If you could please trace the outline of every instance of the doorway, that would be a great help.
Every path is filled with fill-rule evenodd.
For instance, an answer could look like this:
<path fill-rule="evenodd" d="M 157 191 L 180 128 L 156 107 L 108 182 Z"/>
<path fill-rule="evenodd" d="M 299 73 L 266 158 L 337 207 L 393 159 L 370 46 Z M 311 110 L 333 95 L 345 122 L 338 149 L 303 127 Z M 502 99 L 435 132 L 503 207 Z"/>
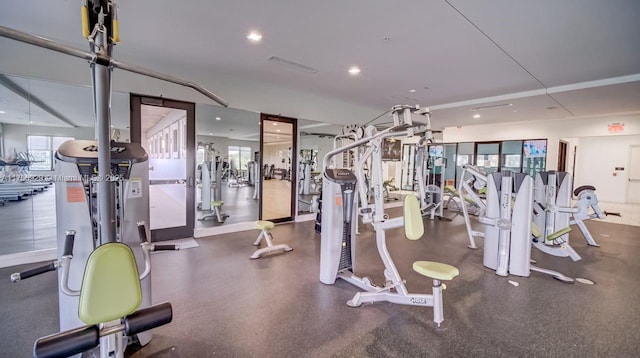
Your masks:
<path fill-rule="evenodd" d="M 627 195 L 626 199 L 627 203 L 640 204 L 640 146 L 636 145 L 629 146 L 629 163 L 628 167 L 627 188 Z"/>
<path fill-rule="evenodd" d="M 261 174 L 260 207 L 259 214 L 260 220 L 267 220 L 275 222 L 291 221 L 294 215 L 297 183 L 297 161 L 296 157 L 297 151 L 297 119 L 265 114 L 261 114 L 261 129 L 260 134 L 261 152 L 260 161 Z"/>
<path fill-rule="evenodd" d="M 557 170 L 561 172 L 565 172 L 566 170 L 567 158 L 567 146 L 568 148 L 567 142 L 560 140 L 559 143 L 558 162 L 557 166 Z"/>
<path fill-rule="evenodd" d="M 132 142 L 140 143 L 149 156 L 149 196 L 151 241 L 158 241 L 189 237 L 193 236 L 195 216 L 194 190 L 195 174 L 195 103 L 131 94 L 131 110 L 130 125 Z"/>

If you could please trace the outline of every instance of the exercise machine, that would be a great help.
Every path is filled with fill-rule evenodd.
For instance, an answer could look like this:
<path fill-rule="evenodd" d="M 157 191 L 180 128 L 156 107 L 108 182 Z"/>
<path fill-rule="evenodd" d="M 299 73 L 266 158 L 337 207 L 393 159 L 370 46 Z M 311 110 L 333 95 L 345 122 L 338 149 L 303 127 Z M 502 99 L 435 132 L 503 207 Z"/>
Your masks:
<path fill-rule="evenodd" d="M 222 212 L 222 207 L 224 203 L 222 199 L 222 175 L 223 163 L 222 158 L 216 150 L 210 145 L 205 145 L 205 157 L 201 166 L 201 198 L 200 209 L 207 213 L 197 219 L 201 221 L 210 218 L 215 218 L 219 223 L 223 223 L 228 216 Z"/>
<path fill-rule="evenodd" d="M 64 248 L 64 255 L 60 262 L 64 287 L 68 295 L 78 297 L 77 316 L 85 325 L 38 339 L 34 345 L 34 356 L 40 358 L 73 356 L 92 350 L 99 345 L 101 357 L 123 358 L 127 342 L 127 337 L 141 337 L 149 334 L 148 330 L 172 322 L 172 305 L 167 302 L 138 310 L 144 299 L 141 281 L 147 278 L 150 272 L 150 262 L 149 251 L 154 251 L 154 245 L 147 242 L 145 226 L 140 222 L 139 227 L 141 234 L 140 238 L 145 261 L 145 271 L 139 274 L 138 265 L 133 252 L 129 246 L 122 243 L 111 242 L 100 246 L 91 253 L 87 260 L 79 291 L 68 288 L 68 277 L 73 256 L 75 232 L 71 231 L 67 232 Z"/>
<path fill-rule="evenodd" d="M 260 170 L 259 157 L 257 157 L 255 161 L 248 162 L 247 164 L 249 175 L 249 184 L 254 186 L 253 199 L 258 200 L 260 196 L 261 177 Z M 258 155 L 260 154 L 255 154 Z"/>
<path fill-rule="evenodd" d="M 439 326 L 443 320 L 442 289 L 441 281 L 454 279 L 459 273 L 458 269 L 452 266 L 435 262 L 417 261 L 413 263 L 413 269 L 417 272 L 433 279 L 433 294 L 423 294 L 409 293 L 388 251 L 386 244 L 386 230 L 404 227 L 406 237 L 411 240 L 416 240 L 422 237 L 424 228 L 417 198 L 413 195 L 407 195 L 404 199 L 404 214 L 400 217 L 390 218 L 384 211 L 382 163 L 382 144 L 385 138 L 395 136 L 412 136 L 422 128 L 414 128 L 411 114 L 420 109 L 412 106 L 396 106 L 391 110 L 395 125 L 378 133 L 373 126 L 368 127 L 363 138 L 329 152 L 324 158 L 324 167 L 320 271 L 320 281 L 325 284 L 334 284 L 338 277 L 362 289 L 347 304 L 352 307 L 357 307 L 365 303 L 384 301 L 400 304 L 433 307 L 434 321 Z M 355 274 L 356 237 L 354 224 L 360 215 L 364 223 L 374 227 L 378 252 L 384 265 L 385 286 L 377 286 L 367 277 L 360 277 Z M 364 150 L 358 161 L 362 163 L 370 157 L 373 166 L 372 175 L 372 186 L 374 193 L 374 203 L 369 205 L 366 185 L 358 184 L 364 176 L 363 170 L 354 171 L 346 168 L 331 168 L 331 161 L 334 156 L 362 146 Z"/>
<path fill-rule="evenodd" d="M 86 0 L 82 7 L 82 35 L 89 40 L 90 52 L 64 45 L 39 36 L 35 36 L 0 26 L 0 36 L 40 47 L 89 61 L 92 73 L 94 108 L 96 115 L 96 141 L 73 141 L 64 143 L 59 149 L 56 158 L 56 173 L 68 172 L 72 180 L 56 185 L 56 201 L 59 261 L 64 261 L 65 251 L 62 241 L 67 236 L 66 231 L 75 232 L 78 238 L 73 251 L 74 260 L 65 266 L 68 270 L 68 285 L 81 285 L 81 276 L 85 269 L 90 252 L 101 246 L 119 243 L 123 245 L 136 236 L 131 230 L 136 227 L 141 215 L 145 218 L 149 216 L 148 200 L 148 165 L 144 151 L 139 145 L 120 143 L 111 143 L 110 130 L 111 71 L 116 68 L 192 88 L 225 107 L 229 104 L 213 93 L 193 83 L 137 66 L 118 61 L 112 57 L 113 45 L 119 41 L 117 6 L 113 0 Z M 75 297 L 65 294 L 66 286 L 60 281 L 66 276 L 59 272 L 60 316 L 61 329 L 74 328 L 82 325 L 77 310 L 79 303 Z M 72 337 L 75 342 L 81 341 L 82 337 Z M 111 349 L 101 346 L 101 350 Z M 146 298 L 150 303 L 150 294 Z M 140 332 L 138 339 L 144 336 Z"/>
<path fill-rule="evenodd" d="M 569 237 L 568 232 L 552 240 L 545 240 L 549 234 L 573 225 L 577 225 L 588 244 L 596 247 L 601 246 L 596 243 L 583 221 L 596 218 L 602 219 L 609 215 L 614 216 L 620 216 L 620 214 L 603 211 L 598 207 L 598 201 L 595 191 L 595 187 L 587 185 L 576 188 L 573 193 L 578 199 L 575 205 L 571 207 L 572 193 L 571 189 L 572 181 L 571 173 L 555 171 L 538 172 L 535 180 L 534 211 L 535 215 L 534 222 L 539 229 L 544 242 L 552 242 L 558 244 L 569 243 Z"/>
<path fill-rule="evenodd" d="M 46 272 L 58 270 L 58 294 L 60 330 L 65 331 L 79 327 L 85 324 L 79 316 L 79 297 L 89 259 L 94 251 L 108 242 L 104 242 L 99 234 L 99 220 L 100 208 L 97 199 L 100 193 L 98 185 L 101 180 L 107 181 L 113 195 L 108 206 L 115 211 L 115 242 L 128 245 L 138 265 L 137 270 L 142 273 L 140 278 L 141 300 L 139 307 L 144 308 L 152 306 L 149 251 L 173 250 L 180 249 L 174 245 L 154 245 L 147 242 L 147 234 L 143 223 L 149 221 L 149 201 L 148 156 L 140 144 L 111 142 L 111 173 L 106 179 L 97 176 L 98 156 L 96 141 L 71 140 L 61 144 L 55 155 L 55 176 L 66 180 L 56 184 L 56 216 L 58 261 L 26 272 L 13 274 L 10 279 L 15 282 Z M 150 332 L 142 332 L 132 339 L 145 346 L 151 339 Z M 144 239 L 141 246 L 138 238 Z"/>
<path fill-rule="evenodd" d="M 466 206 L 462 207 L 470 243 L 468 248 L 477 249 L 475 237 L 484 238 L 483 265 L 495 271 L 497 275 L 503 276 L 514 275 L 524 277 L 530 276 L 530 272 L 534 271 L 550 275 L 555 278 L 564 282 L 570 283 L 574 280 L 559 272 L 531 265 L 531 246 L 539 239 L 532 239 L 532 232 L 533 180 L 529 175 L 522 173 L 513 173 L 509 171 L 497 172 L 486 175 L 473 166 L 465 165 L 462 171 L 461 184 L 458 190 L 462 196 L 466 193 L 480 201 L 471 186 L 471 181 L 463 180 L 466 174 L 471 174 L 478 186 L 486 187 L 486 202 L 481 202 L 485 207 L 484 214 L 478 217 L 479 222 L 484 224 L 484 231 L 476 231 L 472 228 Z M 555 251 L 543 251 L 555 255 Z"/>

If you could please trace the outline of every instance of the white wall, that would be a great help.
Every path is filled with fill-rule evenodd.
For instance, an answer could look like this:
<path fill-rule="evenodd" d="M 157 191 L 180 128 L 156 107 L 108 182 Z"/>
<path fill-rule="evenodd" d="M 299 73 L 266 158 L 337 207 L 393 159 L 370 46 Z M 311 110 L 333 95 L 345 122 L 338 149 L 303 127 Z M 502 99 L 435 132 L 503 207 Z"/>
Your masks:
<path fill-rule="evenodd" d="M 621 136 L 595 137 L 581 138 L 578 147 L 576 161 L 575 187 L 583 185 L 593 185 L 596 189 L 596 193 L 600 201 L 605 201 L 622 203 L 626 202 L 627 183 L 627 173 L 629 162 L 629 145 L 640 145 L 640 135 L 633 135 L 631 136 Z M 615 167 L 624 167 L 625 171 L 615 171 Z"/>
<path fill-rule="evenodd" d="M 599 201 L 624 202 L 626 193 L 626 173 L 619 173 L 615 178 L 612 174 L 615 166 L 627 167 L 628 163 L 628 145 L 633 144 L 640 144 L 640 114 L 628 115 L 533 122 L 470 126 L 459 128 L 446 128 L 444 132 L 444 141 L 448 143 L 500 140 L 531 139 L 547 139 L 547 153 L 546 170 L 553 170 L 557 168 L 557 159 L 560 139 L 569 142 L 568 163 L 569 169 L 573 158 L 573 146 L 578 145 L 575 173 L 575 186 L 589 184 L 596 187 Z M 624 123 L 624 131 L 620 133 L 609 133 L 607 125 L 615 122 Z"/>

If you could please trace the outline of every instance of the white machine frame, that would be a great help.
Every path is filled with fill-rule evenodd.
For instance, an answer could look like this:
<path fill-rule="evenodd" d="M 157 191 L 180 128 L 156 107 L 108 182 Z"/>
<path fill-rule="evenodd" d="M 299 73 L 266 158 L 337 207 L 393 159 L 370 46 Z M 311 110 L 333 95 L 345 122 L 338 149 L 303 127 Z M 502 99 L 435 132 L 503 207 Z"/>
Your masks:
<path fill-rule="evenodd" d="M 550 275 L 559 280 L 570 283 L 575 280 L 559 272 L 531 265 L 531 255 L 532 235 L 531 231 L 533 196 L 533 181 L 531 177 L 523 173 L 499 172 L 486 175 L 473 166 L 465 165 L 462 172 L 458 191 L 460 196 L 467 194 L 485 208 L 484 214 L 478 217 L 479 222 L 485 225 L 484 232 L 473 230 L 467 210 L 463 205 L 463 212 L 470 242 L 468 248 L 477 249 L 475 237 L 484 238 L 483 265 L 494 270 L 498 276 L 506 276 L 510 274 L 527 278 L 532 270 Z M 475 183 L 476 188 L 487 185 L 486 202 L 482 201 L 471 187 L 471 182 Z M 470 174 L 474 180 L 464 179 L 466 174 Z"/>
<path fill-rule="evenodd" d="M 607 216 L 620 216 L 620 214 L 607 212 L 600 209 L 595 191 L 595 187 L 586 185 L 576 188 L 572 193 L 578 197 L 576 204 L 571 208 L 571 188 L 572 178 L 570 173 L 553 171 L 549 171 L 536 174 L 535 186 L 536 190 L 535 197 L 534 212 L 537 216 L 533 219 L 540 228 L 546 228 L 542 234 L 545 238 L 549 233 L 571 225 L 577 225 L 589 246 L 600 247 L 594 239 L 583 221 L 592 219 L 603 219 Z M 568 233 L 555 241 L 569 243 Z"/>
<path fill-rule="evenodd" d="M 419 111 L 420 107 L 404 106 L 395 106 L 392 110 L 394 126 L 378 133 L 373 126 L 368 127 L 363 138 L 328 153 L 324 159 L 323 201 L 322 218 L 320 282 L 333 285 L 338 277 L 360 288 L 363 292 L 358 292 L 346 303 L 353 308 L 366 303 L 385 301 L 398 304 L 433 307 L 434 313 L 434 321 L 439 325 L 443 321 L 442 286 L 439 280 L 433 279 L 433 294 L 423 294 L 409 293 L 390 255 L 386 245 L 386 230 L 405 226 L 403 217 L 389 218 L 384 210 L 382 166 L 382 143 L 386 137 L 406 136 L 410 137 L 417 133 L 426 131 L 425 127 L 414 127 L 411 116 L 415 112 Z M 377 249 L 384 266 L 385 285 L 381 287 L 374 285 L 368 277 L 359 277 L 354 273 L 356 237 L 353 222 L 357 222 L 358 212 L 362 218 L 363 223 L 373 225 L 375 232 Z M 359 146 L 366 149 L 354 162 L 357 163 L 355 173 L 347 169 L 330 169 L 332 158 L 336 155 L 354 149 L 357 154 Z M 358 170 L 370 157 L 372 161 L 372 185 L 374 196 L 374 204 L 369 204 L 366 183 L 363 170 Z M 343 185 L 335 180 L 341 176 L 355 176 L 358 181 L 357 187 L 354 179 Z M 344 263 L 344 254 L 350 254 L 350 262 Z M 328 170 L 343 171 L 336 174 L 328 174 Z M 358 197 L 361 204 L 358 208 Z"/>

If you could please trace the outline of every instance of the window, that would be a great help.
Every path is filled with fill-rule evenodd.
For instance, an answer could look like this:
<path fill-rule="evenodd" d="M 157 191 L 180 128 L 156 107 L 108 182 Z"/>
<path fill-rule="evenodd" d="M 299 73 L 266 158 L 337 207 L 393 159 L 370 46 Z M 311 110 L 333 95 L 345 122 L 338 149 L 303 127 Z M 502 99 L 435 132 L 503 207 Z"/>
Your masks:
<path fill-rule="evenodd" d="M 44 136 L 28 135 L 27 140 L 27 146 L 29 158 L 32 161 L 28 169 L 36 171 L 49 171 L 53 170 L 53 156 L 55 152 L 61 144 L 69 140 L 75 139 L 71 137 L 62 137 Z"/>
<path fill-rule="evenodd" d="M 228 155 L 230 167 L 234 170 L 246 170 L 248 161 L 249 163 L 252 159 L 252 151 L 250 147 L 229 146 L 228 149 L 229 157 Z"/>

